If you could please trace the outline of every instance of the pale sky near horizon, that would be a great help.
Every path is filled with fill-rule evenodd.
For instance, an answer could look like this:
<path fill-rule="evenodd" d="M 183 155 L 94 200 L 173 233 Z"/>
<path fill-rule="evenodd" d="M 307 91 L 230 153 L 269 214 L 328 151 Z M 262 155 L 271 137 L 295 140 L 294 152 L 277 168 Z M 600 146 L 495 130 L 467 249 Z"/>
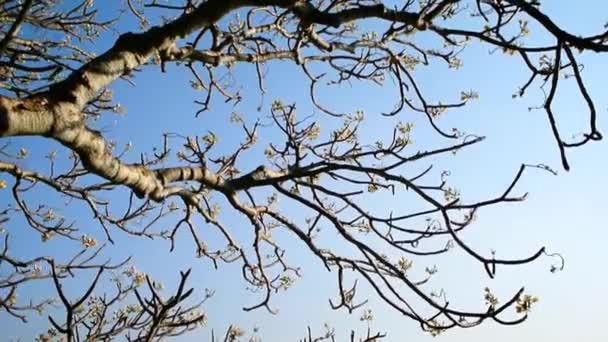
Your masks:
<path fill-rule="evenodd" d="M 496 279 L 488 279 L 482 267 L 457 249 L 428 263 L 420 262 L 420 269 L 437 264 L 439 271 L 429 289 L 444 289 L 455 307 L 483 308 L 483 288 L 489 286 L 503 299 L 525 285 L 526 291 L 539 297 L 527 321 L 518 326 L 502 326 L 489 322 L 473 329 L 453 329 L 437 337 L 422 333 L 417 324 L 384 305 L 371 292 L 369 306 L 375 317 L 371 328 L 388 333 L 386 341 L 505 342 L 515 341 L 588 342 L 607 342 L 606 317 L 608 278 L 603 268 L 608 260 L 608 231 L 604 220 L 608 183 L 605 179 L 607 143 L 603 141 L 568 151 L 571 172 L 561 170 L 558 151 L 543 111 L 528 111 L 528 107 L 540 104 L 543 95 L 534 87 L 529 98 L 513 100 L 510 95 L 527 79 L 526 69 L 518 58 L 489 53 L 490 46 L 474 44 L 461 56 L 465 66 L 458 72 L 432 66 L 417 71 L 417 79 L 431 97 L 437 99 L 457 96 L 461 90 L 475 89 L 481 95 L 478 101 L 439 120 L 443 128 L 455 126 L 467 132 L 488 137 L 483 143 L 433 161 L 437 167 L 451 169 L 450 181 L 461 191 L 465 199 L 477 199 L 502 193 L 522 163 L 546 164 L 559 171 L 558 177 L 536 169 L 527 170 L 515 192 L 530 192 L 524 203 L 502 205 L 482 210 L 475 225 L 461 236 L 486 256 L 493 249 L 501 257 L 520 257 L 530 255 L 542 246 L 565 257 L 565 270 L 555 273 L 548 271 L 556 259 L 544 257 L 529 265 L 499 268 Z M 217 271 L 194 257 L 192 245 L 185 235 L 179 239 L 179 249 L 170 254 L 166 243 L 127 239 L 122 235 L 111 248 L 119 255 L 134 255 L 138 268 L 168 283 L 177 278 L 178 270 L 193 267 L 192 285 L 202 294 L 204 288 L 216 289 L 216 295 L 204 306 L 209 315 L 209 325 L 176 341 L 207 341 L 212 328 L 221 332 L 232 322 L 250 331 L 256 326 L 263 341 L 292 341 L 305 336 L 307 326 L 320 333 L 325 322 L 335 327 L 341 342 L 351 328 L 362 333 L 368 326 L 359 320 L 360 312 L 350 315 L 332 311 L 326 300 L 337 298 L 335 274 L 328 274 L 308 252 L 296 244 L 291 258 L 303 268 L 304 277 L 291 289 L 274 297 L 272 305 L 281 311 L 273 317 L 261 309 L 250 313 L 241 310 L 242 306 L 259 301 L 260 295 L 244 288 L 237 265 L 224 265 Z M 219 103 L 199 118 L 194 118 L 196 93 L 189 86 L 189 76 L 183 67 L 169 65 L 167 74 L 154 67 L 147 67 L 135 76 L 136 88 L 119 81 L 113 86 L 115 97 L 127 110 L 127 114 L 103 120 L 99 126 L 107 138 L 125 144 L 130 141 L 135 145 L 132 158 L 158 144 L 162 133 L 168 131 L 200 135 L 212 129 L 222 141 L 229 141 L 234 130 L 228 122 L 231 106 Z M 361 137 L 371 143 L 389 119 L 377 119 L 381 111 L 391 109 L 397 97 L 388 81 L 385 88 L 356 85 L 342 88 L 324 98 L 332 107 L 348 111 L 363 109 L 368 120 Z M 552 18 L 571 32 L 582 35 L 600 32 L 608 18 L 608 3 L 600 0 L 573 2 L 544 0 L 543 7 Z M 293 64 L 280 62 L 269 65 L 266 83 L 269 92 L 263 101 L 266 111 L 274 98 L 297 103 L 300 111 L 317 115 L 307 98 L 308 84 Z M 600 130 L 607 135 L 608 119 L 605 80 L 608 73 L 608 55 L 585 53 L 580 60 L 585 66 L 583 77 L 598 109 Z M 558 95 L 556 106 L 563 135 L 568 138 L 581 130 L 588 121 L 580 96 L 567 85 Z M 238 65 L 234 72 L 248 97 L 236 108 L 247 120 L 265 113 L 255 110 L 260 103 L 252 66 Z M 33 317 L 28 326 L 8 317 L 0 311 L 0 340 L 20 339 L 26 341 L 47 326 L 46 317 Z M 14 246 L 26 255 L 34 255 L 40 248 L 59 254 L 65 243 L 44 244 L 31 232 L 15 226 L 8 228 Z M 67 151 L 58 145 L 40 138 L 13 139 L 16 146 L 27 146 L 33 158 L 25 166 L 42 169 L 41 157 L 51 148 L 57 148 L 60 155 L 67 156 Z M 413 141 L 423 147 L 438 146 L 423 117 L 408 113 L 398 118 L 414 123 Z M 386 200 L 366 203 L 370 209 L 382 211 L 405 204 Z M 110 33 L 102 38 L 95 49 L 101 52 L 111 46 L 116 36 Z M 0 191 L 0 209 L 12 200 L 5 189 Z M 31 286 L 22 296 L 48 289 Z M 262 156 L 253 154 L 245 163 L 252 165 Z M 100 231 L 92 226 L 85 229 L 102 238 Z M 77 218 L 89 223 L 87 212 Z M 132 21 L 118 27 L 133 28 Z M 79 290 L 79 283 L 69 283 Z"/>

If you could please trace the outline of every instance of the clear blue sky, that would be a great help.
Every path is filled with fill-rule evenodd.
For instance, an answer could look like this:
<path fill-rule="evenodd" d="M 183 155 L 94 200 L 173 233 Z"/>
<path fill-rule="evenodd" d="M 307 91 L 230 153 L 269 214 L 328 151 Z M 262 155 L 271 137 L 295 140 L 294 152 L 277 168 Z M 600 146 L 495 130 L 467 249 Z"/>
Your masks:
<path fill-rule="evenodd" d="M 477 90 L 480 100 L 439 120 L 442 127 L 457 127 L 466 132 L 487 136 L 486 142 L 434 161 L 437 169 L 448 168 L 452 171 L 451 181 L 467 200 L 500 193 L 509 183 L 521 163 L 544 163 L 560 170 L 558 177 L 536 170 L 529 170 L 516 190 L 531 193 L 526 203 L 503 205 L 481 211 L 478 222 L 462 237 L 479 251 L 487 254 L 492 248 L 502 257 L 526 256 L 542 245 L 566 258 L 566 269 L 556 274 L 548 272 L 553 259 L 543 258 L 530 265 L 499 269 L 495 280 L 488 279 L 482 267 L 456 250 L 427 264 L 421 259 L 419 267 L 436 264 L 440 270 L 429 289 L 445 289 L 452 303 L 464 308 L 482 308 L 482 289 L 487 286 L 506 297 L 524 284 L 526 291 L 541 297 L 526 323 L 513 327 L 498 326 L 490 322 L 470 330 L 452 330 L 435 339 L 448 342 L 515 341 L 606 341 L 608 335 L 603 326 L 608 299 L 604 295 L 608 278 L 603 270 L 608 256 L 608 233 L 604 221 L 608 183 L 605 179 L 607 143 L 600 142 L 571 151 L 568 155 L 573 169 L 567 173 L 561 170 L 557 150 L 543 111 L 527 111 L 528 106 L 541 104 L 542 94 L 534 88 L 530 97 L 514 100 L 510 96 L 528 77 L 518 58 L 488 53 L 489 46 L 475 45 L 461 56 L 465 66 L 459 71 L 430 67 L 415 72 L 420 85 L 434 99 L 456 98 L 461 90 Z M 266 341 L 295 340 L 304 336 L 307 324 L 320 332 L 326 321 L 344 333 L 352 329 L 364 332 L 366 325 L 359 321 L 359 312 L 349 317 L 343 312 L 331 312 L 327 298 L 335 298 L 335 274 L 329 274 L 298 244 L 293 242 L 292 260 L 303 267 L 304 277 L 289 291 L 275 295 L 273 304 L 281 313 L 272 317 L 263 310 L 246 313 L 241 310 L 242 305 L 255 303 L 260 297 L 244 288 L 238 267 L 223 264 L 218 271 L 212 271 L 210 263 L 194 258 L 194 248 L 185 233 L 179 240 L 177 250 L 169 255 L 167 243 L 131 239 L 117 234 L 117 244 L 111 247 L 114 256 L 133 255 L 137 267 L 168 284 L 178 276 L 177 270 L 193 267 L 192 287 L 217 289 L 217 295 L 208 302 L 209 326 L 179 340 L 196 341 L 209 336 L 211 327 L 222 332 L 231 322 L 249 330 L 257 325 Z M 178 132 L 184 135 L 202 134 L 211 130 L 219 136 L 221 147 L 227 150 L 237 129 L 228 121 L 231 110 L 239 111 L 251 123 L 257 115 L 265 116 L 273 98 L 297 103 L 302 114 L 314 113 L 322 120 L 328 120 L 315 111 L 307 98 L 308 84 L 296 67 L 290 63 L 268 64 L 267 93 L 261 113 L 255 109 L 260 103 L 252 66 L 239 64 L 233 72 L 247 97 L 237 108 L 217 102 L 211 110 L 196 118 L 193 100 L 201 96 L 189 87 L 189 76 L 182 66 L 170 65 L 166 74 L 155 67 L 147 67 L 135 76 L 136 88 L 120 81 L 114 85 L 115 99 L 127 109 L 126 116 L 109 116 L 98 124 L 107 138 L 124 145 L 131 140 L 135 147 L 128 157 L 136 159 L 140 152 L 150 152 L 153 146 L 159 146 L 162 132 Z M 389 82 L 382 88 L 354 84 L 327 94 L 323 99 L 334 108 L 345 111 L 364 110 L 368 119 L 362 139 L 374 142 L 378 133 L 390 127 L 393 119 L 380 119 L 380 112 L 392 109 L 395 99 L 395 90 Z M 583 35 L 600 31 L 607 18 L 608 4 L 599 0 L 569 3 L 545 0 L 542 6 L 548 14 L 570 31 Z M 375 317 L 372 327 L 389 333 L 388 341 L 406 340 L 429 341 L 433 338 L 421 332 L 416 324 L 376 300 L 372 293 L 369 306 Z M 587 54 L 580 59 L 585 65 L 585 81 L 600 113 L 599 126 L 603 133 L 608 126 L 605 89 L 608 55 Z M 580 131 L 586 122 L 586 113 L 579 95 L 566 86 L 560 93 L 556 105 L 563 135 L 567 137 Z M 14 245 L 25 255 L 33 255 L 44 249 L 61 256 L 71 246 L 59 241 L 41 245 L 39 238 L 16 220 L 9 228 Z M 60 156 L 68 156 L 67 151 L 56 144 L 39 138 L 14 139 L 15 146 L 28 146 L 32 156 L 22 166 L 44 170 L 43 155 L 50 149 L 56 148 Z M 0 314 L 0 339 L 21 337 L 28 341 L 33 331 L 46 328 L 46 317 L 33 317 L 29 327 Z M 398 119 L 414 123 L 414 147 L 425 149 L 442 144 L 426 127 L 426 121 L 416 113 L 403 112 Z M 86 232 L 102 239 L 102 231 L 92 223 L 88 212 L 77 206 L 61 210 L 76 216 Z M 406 204 L 388 200 L 367 202 L 370 210 L 384 211 Z M 94 48 L 100 52 L 110 47 L 116 36 L 109 32 Z M 244 238 L 249 227 L 241 221 L 231 221 L 238 237 Z M 59 200 L 53 193 L 40 192 L 35 200 L 48 203 Z M 255 168 L 261 154 L 245 158 L 242 169 Z M 32 293 L 51 291 L 41 286 L 32 286 L 21 293 L 23 298 Z M 0 192 L 0 208 L 11 202 L 6 188 Z M 117 27 L 121 30 L 135 27 L 126 20 Z M 109 197 L 118 204 L 125 199 Z M 68 284 L 78 290 L 82 284 Z M 277 138 L 270 134 L 262 139 Z"/>

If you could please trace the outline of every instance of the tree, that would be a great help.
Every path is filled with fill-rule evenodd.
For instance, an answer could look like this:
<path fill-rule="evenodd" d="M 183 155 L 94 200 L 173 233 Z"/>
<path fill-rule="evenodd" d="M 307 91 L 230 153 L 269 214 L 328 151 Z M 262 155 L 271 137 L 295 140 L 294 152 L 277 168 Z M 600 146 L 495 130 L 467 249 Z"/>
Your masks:
<path fill-rule="evenodd" d="M 181 230 L 189 232 L 198 257 L 210 260 L 215 267 L 226 262 L 240 265 L 243 279 L 261 294 L 258 302 L 243 309 L 274 311 L 272 295 L 293 285 L 303 266 L 288 257 L 291 247 L 306 251 L 337 276 L 338 300 L 329 301 L 333 308 L 353 312 L 366 302 L 357 295 L 357 283 L 367 284 L 372 295 L 434 335 L 455 327 L 473 327 L 489 319 L 505 325 L 523 322 L 536 297 L 521 290 L 501 301 L 487 288 L 485 310 L 469 310 L 451 305 L 444 296 L 431 294 L 424 287 L 434 273 L 430 268 L 422 279 L 408 274 L 413 258 L 428 257 L 459 249 L 481 264 L 490 278 L 499 267 L 526 264 L 548 254 L 557 260 L 552 270 L 562 267 L 562 258 L 543 249 L 517 259 L 503 259 L 476 251 L 459 234 L 473 223 L 479 209 L 526 198 L 513 191 L 527 168 L 555 171 L 543 165 L 522 164 L 502 194 L 481 201 L 467 202 L 447 182 L 447 173 L 436 174 L 429 161 L 484 141 L 482 137 L 442 128 L 438 119 L 478 98 L 475 91 L 461 92 L 457 101 L 434 101 L 417 82 L 415 69 L 429 65 L 459 69 L 461 52 L 479 43 L 518 58 L 530 74 L 513 97 L 523 97 L 536 85 L 547 94 L 542 105 L 565 170 L 569 169 L 566 150 L 603 139 L 596 125 L 596 108 L 585 86 L 580 59 L 588 52 L 608 52 L 608 32 L 583 37 L 560 28 L 543 10 L 539 0 L 436 0 L 391 2 L 371 0 L 250 0 L 124 1 L 120 18 L 98 19 L 106 3 L 87 0 L 64 3 L 60 1 L 6 0 L 0 6 L 2 38 L 0 42 L 1 85 L 0 117 L 2 192 L 13 197 L 0 214 L 2 224 L 17 222 L 35 231 L 45 243 L 77 243 L 82 249 L 70 258 L 40 254 L 33 256 L 11 248 L 7 231 L 0 256 L 0 307 L 3 313 L 26 322 L 31 311 L 46 312 L 53 300 L 18 298 L 19 289 L 34 281 L 54 284 L 61 310 L 48 316 L 52 329 L 38 338 L 45 341 L 58 334 L 69 340 L 108 340 L 125 335 L 130 340 L 149 341 L 179 335 L 203 324 L 207 316 L 199 309 L 212 293 L 199 294 L 203 301 L 188 302 L 195 292 L 186 285 L 190 271 L 183 271 L 175 291 L 168 298 L 161 295 L 161 285 L 124 260 L 98 261 L 111 254 L 115 234 L 128 234 L 131 238 L 168 240 L 171 250 L 182 247 L 175 240 Z M 239 64 L 249 65 L 257 75 L 257 98 L 271 96 L 264 84 L 266 72 L 278 66 L 278 59 L 291 64 L 308 79 L 310 104 L 317 110 L 315 116 L 297 116 L 296 105 L 277 100 L 259 107 L 259 114 L 233 112 L 229 120 L 242 127 L 242 138 L 218 136 L 210 132 L 198 137 L 168 132 L 158 137 L 160 146 L 132 161 L 130 143 L 124 149 L 111 142 L 98 122 L 123 109 L 113 101 L 112 89 L 118 81 L 133 82 L 140 74 L 157 67 L 167 73 L 183 67 L 191 74 L 191 86 L 202 93 L 196 117 L 223 101 L 237 106 L 256 91 L 241 91 L 238 81 L 226 82 L 222 76 Z M 395 90 L 395 108 L 382 114 L 344 113 L 323 98 L 350 82 L 369 83 Z M 573 83 L 587 105 L 588 129 L 573 140 L 564 139 L 554 112 L 554 99 L 563 83 Z M 367 119 L 393 121 L 407 111 L 424 115 L 442 147 L 419 149 L 411 140 L 412 124 L 399 122 L 372 140 L 359 134 Z M 61 160 L 54 151 L 46 155 L 49 169 L 30 169 L 23 163 L 32 140 L 20 140 L 16 149 L 10 137 L 36 136 L 55 141 L 72 154 Z M 78 204 L 92 218 L 104 243 L 52 206 L 36 197 L 51 192 L 68 207 Z M 390 214 L 370 211 L 363 201 L 405 194 L 416 197 L 422 209 L 413 211 L 397 205 Z M 66 293 L 63 282 L 94 271 L 94 278 L 77 294 Z M 226 215 L 244 217 L 251 232 L 246 240 L 224 222 Z M 212 249 L 198 229 L 212 226 L 223 239 L 224 248 Z M 120 32 L 112 46 L 99 55 L 92 53 L 101 36 Z M 284 248 L 273 236 L 285 231 L 301 243 Z M 138 32 L 122 32 L 118 22 L 135 18 L 141 26 Z M 220 138 L 235 146 L 229 153 L 216 153 Z M 233 326 L 226 332 L 225 340 L 236 340 L 243 333 Z M 259 134 L 275 130 L 283 140 L 270 142 Z M 256 167 L 242 169 L 243 158 L 255 158 Z M 384 336 L 368 333 L 366 341 Z M 326 230 L 335 235 L 324 240 Z M 427 167 L 413 167 L 428 160 Z M 107 285 L 102 279 L 111 272 Z"/>

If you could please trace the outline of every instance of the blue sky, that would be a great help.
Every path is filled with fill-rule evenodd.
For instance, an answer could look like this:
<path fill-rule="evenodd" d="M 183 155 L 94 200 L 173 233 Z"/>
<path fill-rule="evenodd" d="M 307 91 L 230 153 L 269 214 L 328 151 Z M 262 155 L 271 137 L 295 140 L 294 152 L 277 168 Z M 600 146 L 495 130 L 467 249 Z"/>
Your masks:
<path fill-rule="evenodd" d="M 595 143 L 568 152 L 572 170 L 564 173 L 544 112 L 526 109 L 542 102 L 542 94 L 534 88 L 528 98 L 512 100 L 511 95 L 528 76 L 519 59 L 498 54 L 489 55 L 489 46 L 473 45 L 461 56 L 465 66 L 457 72 L 433 65 L 416 70 L 417 80 L 433 99 L 458 98 L 460 91 L 472 89 L 479 92 L 480 100 L 439 120 L 440 125 L 488 137 L 483 143 L 433 161 L 437 169 L 451 169 L 450 182 L 462 192 L 465 199 L 478 199 L 501 192 L 510 182 L 521 163 L 544 163 L 560 171 L 558 177 L 532 168 L 515 190 L 531 194 L 525 203 L 501 205 L 481 211 L 478 222 L 462 237 L 479 251 L 487 254 L 492 249 L 505 258 L 529 255 L 542 245 L 565 256 L 566 268 L 554 275 L 548 270 L 555 259 L 543 258 L 530 265 L 499 268 L 496 279 L 489 280 L 481 266 L 457 250 L 427 262 L 420 261 L 420 267 L 436 264 L 440 270 L 430 288 L 446 290 L 453 304 L 461 307 L 482 308 L 482 289 L 487 286 L 505 297 L 524 285 L 527 291 L 541 297 L 527 322 L 514 328 L 487 323 L 475 329 L 450 331 L 435 339 L 449 342 L 534 340 L 562 342 L 578 339 L 591 342 L 604 340 L 608 335 L 602 328 L 608 300 L 603 294 L 608 278 L 602 269 L 608 256 L 605 246 L 608 236 L 603 219 L 608 184 L 604 177 L 606 142 Z M 179 269 L 193 268 L 192 287 L 217 289 L 217 295 L 208 302 L 209 326 L 183 339 L 195 341 L 210 335 L 210 327 L 220 331 L 233 322 L 247 329 L 259 327 L 261 336 L 269 341 L 295 340 L 304 336 L 307 324 L 319 332 L 327 321 L 340 333 L 352 329 L 364 332 L 366 325 L 358 320 L 360 312 L 351 316 L 330 310 L 326 299 L 335 297 L 335 274 L 328 274 L 303 246 L 284 236 L 292 260 L 303 267 L 304 277 L 290 290 L 275 296 L 273 306 L 281 310 L 278 316 L 272 316 L 261 310 L 245 314 L 241 306 L 256 303 L 260 295 L 246 290 L 236 265 L 222 265 L 218 271 L 212 270 L 210 263 L 194 258 L 193 245 L 185 234 L 180 236 L 177 250 L 170 254 L 167 243 L 136 240 L 117 234 L 116 244 L 111 249 L 114 257 L 132 255 L 138 268 L 167 283 L 177 278 Z M 107 138 L 122 144 L 132 142 L 135 149 L 127 156 L 134 159 L 158 145 L 163 132 L 178 132 L 184 135 L 202 135 L 211 130 L 220 138 L 220 149 L 228 150 L 238 129 L 229 123 L 230 112 L 237 111 L 250 123 L 258 116 L 266 116 L 271 101 L 280 97 L 285 103 L 296 102 L 302 115 L 313 114 L 326 125 L 334 124 L 313 109 L 307 96 L 308 84 L 294 64 L 281 62 L 268 65 L 266 85 L 269 90 L 262 111 L 256 111 L 260 103 L 253 66 L 239 65 L 232 71 L 247 98 L 236 107 L 216 101 L 211 110 L 196 118 L 194 100 L 204 96 L 189 87 L 190 76 L 182 66 L 170 65 L 166 74 L 155 67 L 147 67 L 135 75 L 136 88 L 121 80 L 113 85 L 116 100 L 128 110 L 125 116 L 107 116 L 97 124 Z M 343 111 L 364 110 L 368 119 L 361 136 L 371 143 L 397 120 L 414 123 L 413 142 L 424 149 L 446 144 L 428 129 L 425 118 L 407 111 L 394 118 L 381 118 L 380 112 L 391 109 L 396 99 L 394 89 L 388 81 L 384 88 L 358 84 L 333 90 L 323 97 L 326 104 Z M 601 0 L 585 1 L 586 8 L 543 1 L 543 7 L 551 17 L 570 31 L 582 35 L 601 31 L 608 6 Z M 418 326 L 376 300 L 372 293 L 369 306 L 375 317 L 372 327 L 389 333 L 389 341 L 403 340 L 430 341 L 434 338 L 420 332 Z M 586 53 L 581 59 L 585 66 L 584 78 L 599 111 L 599 130 L 608 126 L 604 81 L 606 75 L 605 56 Z M 566 85 L 558 95 L 556 107 L 563 136 L 567 137 L 582 130 L 586 122 L 586 113 L 579 95 Z M 43 245 L 37 236 L 16 221 L 9 228 L 14 246 L 25 255 L 37 254 L 42 248 L 60 256 L 72 246 L 59 240 Z M 22 166 L 44 170 L 41 156 L 56 148 L 60 156 L 67 157 L 67 151 L 55 143 L 39 138 L 12 139 L 15 146 L 27 146 L 32 156 Z M 0 319 L 0 328 L 8 336 L 30 338 L 33 327 L 45 329 L 45 317 L 33 317 L 31 325 L 25 326 L 3 315 Z M 81 206 L 71 205 L 63 210 L 79 220 L 87 233 L 102 238 L 101 230 L 91 222 L 89 213 Z M 411 204 L 389 199 L 366 202 L 369 209 L 383 212 Z M 236 218 L 230 221 L 238 238 L 247 238 L 251 228 Z M 251 169 L 260 162 L 262 147 L 243 160 L 242 169 Z M 94 47 L 100 52 L 112 45 L 116 35 L 108 34 Z M 51 192 L 40 191 L 34 199 L 47 204 L 58 200 Z M 26 289 L 22 294 L 50 291 L 39 285 Z M 10 203 L 8 192 L 0 193 L 0 206 Z M 280 138 L 270 130 L 262 137 L 266 141 Z M 133 22 L 127 21 L 118 26 L 120 30 L 134 28 Z M 297 210 L 285 204 L 287 214 L 298 215 Z M 77 282 L 68 285 L 80 290 L 85 285 Z M 110 195 L 111 200 L 118 204 L 125 199 Z M 210 243 L 217 242 L 217 237 L 209 235 Z"/>

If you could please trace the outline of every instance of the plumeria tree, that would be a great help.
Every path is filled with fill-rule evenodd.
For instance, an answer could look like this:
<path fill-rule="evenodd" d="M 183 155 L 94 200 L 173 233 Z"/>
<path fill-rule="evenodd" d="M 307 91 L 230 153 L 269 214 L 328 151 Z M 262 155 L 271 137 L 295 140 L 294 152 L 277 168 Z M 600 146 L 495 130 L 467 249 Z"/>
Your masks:
<path fill-rule="evenodd" d="M 425 288 L 435 273 L 431 267 L 421 276 L 408 272 L 422 260 L 457 249 L 480 264 L 490 278 L 503 266 L 524 265 L 545 256 L 551 260 L 553 272 L 563 266 L 563 259 L 541 247 L 529 255 L 509 260 L 475 250 L 460 234 L 474 223 L 477 213 L 487 207 L 526 199 L 514 189 L 528 168 L 555 172 L 542 164 L 522 164 L 500 194 L 468 203 L 448 182 L 448 172 L 436 172 L 431 165 L 438 158 L 483 142 L 484 137 L 441 126 L 439 119 L 477 99 L 477 91 L 456 91 L 451 99 L 434 100 L 417 79 L 418 67 L 459 69 L 463 51 L 480 45 L 517 58 L 529 77 L 514 85 L 515 97 L 524 97 L 537 86 L 546 94 L 539 109 L 544 111 L 565 171 L 569 169 L 567 150 L 603 139 L 596 125 L 596 107 L 585 85 L 582 63 L 586 54 L 608 52 L 607 31 L 586 37 L 563 29 L 545 14 L 540 0 L 123 0 L 116 17 L 104 17 L 105 1 L 5 0 L 0 2 L 0 179 L 1 195 L 0 222 L 5 230 L 0 250 L 0 314 L 25 322 L 35 311 L 47 315 L 50 329 L 39 334 L 39 340 L 93 341 L 125 338 L 130 341 L 154 341 L 182 334 L 204 325 L 207 315 L 202 306 L 214 293 L 189 286 L 187 264 L 170 292 L 137 268 L 130 259 L 105 258 L 113 255 L 115 235 L 122 234 L 134 240 L 164 240 L 170 250 L 189 247 L 175 239 L 179 231 L 188 233 L 195 247 L 192 253 L 218 267 L 225 263 L 238 264 L 244 281 L 259 294 L 259 300 L 243 309 L 274 312 L 273 295 L 292 286 L 305 267 L 289 254 L 295 249 L 309 253 L 337 278 L 337 296 L 330 301 L 331 308 L 345 312 L 362 311 L 362 320 L 371 320 L 372 314 L 363 308 L 367 297 L 373 297 L 434 335 L 454 327 L 471 328 L 489 320 L 504 324 L 522 323 L 538 298 L 521 290 L 500 300 L 489 288 L 479 295 L 487 302 L 482 310 L 456 306 Z M 112 98 L 116 82 L 136 82 L 140 75 L 156 68 L 168 73 L 183 68 L 190 76 L 183 86 L 197 89 L 196 110 L 189 117 L 205 126 L 205 114 L 223 101 L 235 107 L 250 98 L 271 98 L 270 105 L 262 101 L 256 114 L 233 111 L 228 121 L 239 127 L 242 136 L 224 136 L 208 132 L 197 136 L 174 132 L 159 132 L 156 148 L 143 148 L 134 141 L 123 146 L 113 142 L 97 123 L 125 109 Z M 386 88 L 393 108 L 379 113 L 348 112 L 328 99 L 332 93 L 354 82 Z M 307 82 L 310 115 L 299 114 L 295 103 L 274 98 L 264 79 L 282 61 Z M 585 104 L 576 118 L 587 124 L 586 130 L 568 140 L 556 117 L 554 101 L 562 84 L 572 84 Z M 31 230 L 47 245 L 79 245 L 79 251 L 71 256 L 11 248 L 12 235 Z M 405 113 L 423 116 L 439 147 L 427 149 L 412 142 L 413 127 Z M 27 167 L 33 136 L 60 144 L 45 156 L 46 167 Z M 415 198 L 418 208 L 393 204 L 389 215 L 368 206 L 368 201 L 406 194 Z M 23 298 L 20 288 L 42 281 L 53 287 L 55 295 L 49 298 Z M 385 131 L 372 138 L 359 134 L 370 120 L 386 120 Z M 235 341 L 246 334 L 234 325 L 212 339 Z M 219 248 L 212 247 L 200 230 L 212 228 L 223 240 Z M 226 221 L 232 215 L 246 220 L 247 239 Z M 245 88 L 235 65 L 246 65 L 256 76 Z M 92 230 L 83 231 L 81 223 L 68 215 L 77 204 Z M 306 341 L 332 340 L 335 336 L 330 328 L 318 337 L 309 330 Z M 117 37 L 107 50 L 95 54 L 95 44 L 109 36 Z M 377 341 L 385 335 L 369 332 L 351 340 Z M 273 236 L 286 233 L 299 243 L 285 246 Z M 81 278 L 79 291 L 68 291 L 65 282 Z M 122 32 L 124 20 L 137 22 L 139 29 Z M 159 120 L 137 112 L 128 114 L 146 120 Z M 218 152 L 221 139 L 232 147 Z M 370 291 L 356 293 L 363 283 Z M 273 139 L 263 138 L 271 130 Z"/>

